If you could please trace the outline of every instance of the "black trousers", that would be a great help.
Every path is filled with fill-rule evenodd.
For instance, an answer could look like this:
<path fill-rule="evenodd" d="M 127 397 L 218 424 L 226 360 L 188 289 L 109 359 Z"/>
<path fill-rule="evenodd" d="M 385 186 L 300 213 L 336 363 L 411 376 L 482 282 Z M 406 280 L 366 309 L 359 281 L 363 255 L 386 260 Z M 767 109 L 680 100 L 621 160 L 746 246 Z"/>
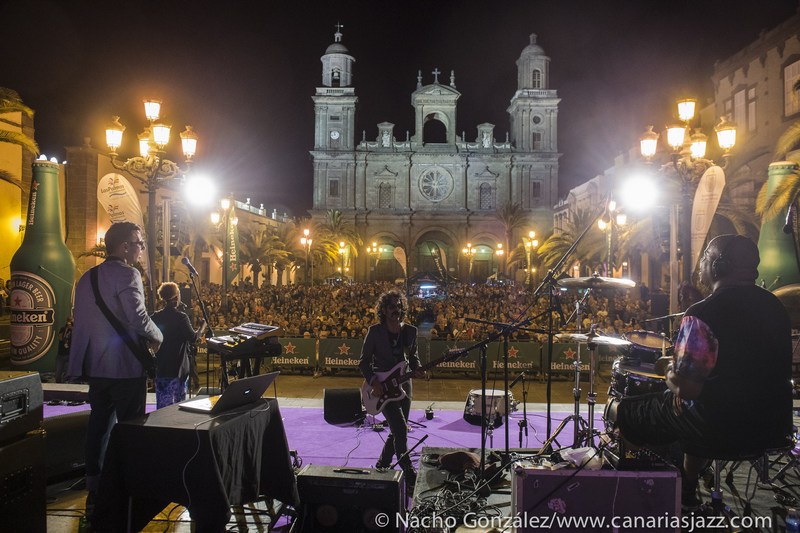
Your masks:
<path fill-rule="evenodd" d="M 676 413 L 674 392 L 667 390 L 665 391 L 630 397 L 622 398 L 617 408 L 617 426 L 625 439 L 637 445 L 664 445 L 679 441 L 683 445 L 702 445 L 708 441 L 708 426 L 697 406 L 691 402 L 684 402 L 680 411 Z"/>
<path fill-rule="evenodd" d="M 379 464 L 387 467 L 392 464 L 394 455 L 399 459 L 405 454 L 408 449 L 407 443 L 408 429 L 407 421 L 410 412 L 411 402 L 411 385 L 410 381 L 403 384 L 403 388 L 406 392 L 407 396 L 401 400 L 387 403 L 382 412 L 389 426 L 390 432 L 380 455 Z M 404 471 L 412 467 L 411 461 L 408 456 L 400 460 L 400 466 Z"/>

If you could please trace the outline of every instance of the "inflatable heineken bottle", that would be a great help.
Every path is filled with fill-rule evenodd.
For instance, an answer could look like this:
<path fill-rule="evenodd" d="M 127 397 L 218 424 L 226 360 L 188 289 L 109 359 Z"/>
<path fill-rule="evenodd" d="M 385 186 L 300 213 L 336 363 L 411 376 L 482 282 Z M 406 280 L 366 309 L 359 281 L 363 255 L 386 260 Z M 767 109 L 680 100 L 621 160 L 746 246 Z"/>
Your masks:
<path fill-rule="evenodd" d="M 11 260 L 10 325 L 11 363 L 26 370 L 54 371 L 58 345 L 57 334 L 71 312 L 75 271 L 75 263 L 72 254 L 65 244 L 62 230 L 59 191 L 59 163 L 47 161 L 45 155 L 33 163 L 33 173 L 23 242 Z"/>

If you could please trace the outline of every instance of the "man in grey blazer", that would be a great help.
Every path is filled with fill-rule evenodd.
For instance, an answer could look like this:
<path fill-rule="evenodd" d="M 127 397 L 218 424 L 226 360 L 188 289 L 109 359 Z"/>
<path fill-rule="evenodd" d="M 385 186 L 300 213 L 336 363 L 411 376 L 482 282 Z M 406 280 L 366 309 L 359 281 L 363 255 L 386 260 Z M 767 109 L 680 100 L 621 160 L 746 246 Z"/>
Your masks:
<path fill-rule="evenodd" d="M 103 458 L 111 429 L 116 422 L 138 418 L 145 414 L 146 390 L 146 374 L 143 366 L 97 305 L 91 281 L 90 270 L 79 279 L 75 295 L 73 334 L 67 376 L 88 381 L 91 410 L 87 431 L 86 448 L 86 463 L 87 507 L 92 505 L 98 487 Z M 107 259 L 97 267 L 99 292 L 111 312 L 128 332 L 131 339 L 145 338 L 150 349 L 157 350 L 163 340 L 163 335 L 147 313 L 141 276 L 135 266 L 145 246 L 139 225 L 128 222 L 113 223 L 105 235 Z"/>

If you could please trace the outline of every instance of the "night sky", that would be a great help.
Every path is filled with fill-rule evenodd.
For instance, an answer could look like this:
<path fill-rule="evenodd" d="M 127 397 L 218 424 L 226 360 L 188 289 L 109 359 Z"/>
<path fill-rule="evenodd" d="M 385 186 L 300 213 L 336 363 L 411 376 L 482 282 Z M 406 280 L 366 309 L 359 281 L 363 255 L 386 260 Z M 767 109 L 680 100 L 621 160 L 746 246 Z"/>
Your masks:
<path fill-rule="evenodd" d="M 146 125 L 141 100 L 149 97 L 163 100 L 162 116 L 174 125 L 169 157 L 181 160 L 177 133 L 190 123 L 200 136 L 196 167 L 219 182 L 220 191 L 300 217 L 311 207 L 313 127 L 313 94 L 322 81 L 320 57 L 332 41 L 337 21 L 343 23 L 343 42 L 355 58 L 354 84 L 359 101 L 356 129 L 374 140 L 379 122 L 393 122 L 399 140 L 414 126 L 410 95 L 415 90 L 417 70 L 422 70 L 424 85 L 433 82 L 432 70 L 454 71 L 460 93 L 456 130 L 474 141 L 477 124 L 491 122 L 501 142 L 509 126 L 506 110 L 516 88 L 516 60 L 533 32 L 551 59 L 550 84 L 562 100 L 559 107 L 560 195 L 610 166 L 615 156 L 635 144 L 648 123 L 662 126 L 670 120 L 674 99 L 687 94 L 704 101 L 713 95 L 710 79 L 714 62 L 729 56 L 796 12 L 798 0 L 656 1 L 409 1 L 309 1 L 291 0 L 251 2 L 19 0 L 0 2 L 3 50 L 0 60 L 0 85 L 14 89 L 36 112 L 36 138 L 43 153 L 63 159 L 65 146 L 80 145 L 88 135 L 94 146 L 105 150 L 104 127 L 115 114 L 127 128 L 121 155 L 137 155 L 135 137 Z"/>

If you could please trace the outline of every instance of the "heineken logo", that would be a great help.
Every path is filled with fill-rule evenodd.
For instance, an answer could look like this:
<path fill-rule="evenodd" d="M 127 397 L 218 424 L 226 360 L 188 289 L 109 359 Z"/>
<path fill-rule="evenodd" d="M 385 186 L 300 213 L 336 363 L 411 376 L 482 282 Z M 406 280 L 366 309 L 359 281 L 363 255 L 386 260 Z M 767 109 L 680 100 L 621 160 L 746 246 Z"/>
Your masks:
<path fill-rule="evenodd" d="M 14 271 L 11 276 L 11 316 L 10 321 L 11 359 L 13 364 L 27 364 L 37 360 L 46 354 L 54 342 L 55 337 L 54 310 L 55 298 L 52 288 L 46 280 L 34 274 L 28 272 Z"/>

